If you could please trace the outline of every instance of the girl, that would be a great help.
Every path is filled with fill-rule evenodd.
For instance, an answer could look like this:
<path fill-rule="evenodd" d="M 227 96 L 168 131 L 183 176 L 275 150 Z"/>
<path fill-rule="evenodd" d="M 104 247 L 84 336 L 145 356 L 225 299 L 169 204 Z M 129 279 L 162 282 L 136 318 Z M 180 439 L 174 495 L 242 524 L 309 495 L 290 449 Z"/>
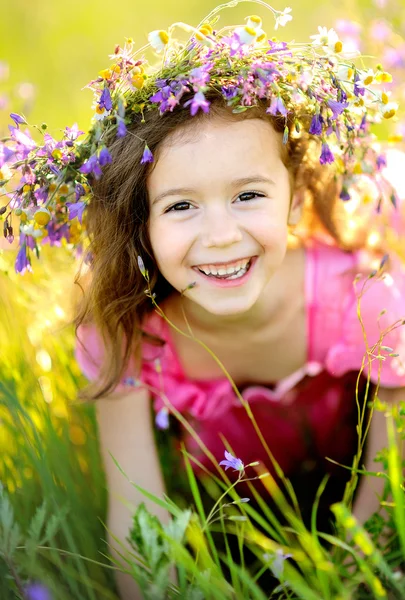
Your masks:
<path fill-rule="evenodd" d="M 350 240 L 342 199 L 357 207 L 357 218 L 364 221 L 368 206 L 362 203 L 367 173 L 373 173 L 371 188 L 387 196 L 387 186 L 380 177 L 385 158 L 373 149 L 369 123 L 396 113 L 385 91 L 373 89 L 389 78 L 382 70 L 374 72 L 369 83 L 365 73 L 339 58 L 342 46 L 334 31 L 322 27 L 309 45 L 292 46 L 265 38 L 260 17 L 250 16 L 245 27 L 213 31 L 214 12 L 196 29 L 180 25 L 193 34 L 186 44 L 177 44 L 172 29 L 150 33 L 150 46 L 163 53 L 163 66 L 148 76 L 144 60 L 135 57 L 131 40 L 115 50 L 112 66 L 92 82 L 96 100 L 95 123 L 84 144 L 75 144 L 78 131 L 65 134 L 76 152 L 63 176 L 53 171 L 59 185 L 74 186 L 76 201 L 67 204 L 72 224 L 84 214 L 91 247 L 84 253 L 89 267 L 77 320 L 77 361 L 92 384 L 81 396 L 96 401 L 100 438 L 110 495 L 108 525 L 112 535 L 124 540 L 131 524 L 132 509 L 124 510 L 121 502 L 149 502 L 122 476 L 111 458 L 115 458 L 130 479 L 160 497 L 165 492 L 156 439 L 175 438 L 178 456 L 166 468 L 166 487 L 181 473 L 180 440 L 198 461 L 192 464 L 200 479 L 205 469 L 214 471 L 227 449 L 246 464 L 255 461 L 274 473 L 265 444 L 294 485 L 302 503 L 310 508 L 318 485 L 326 471 L 333 474 L 323 497 L 319 528 L 330 520 L 329 505 L 342 497 L 347 472 L 326 459 L 350 466 L 356 449 L 356 384 L 358 372 L 364 367 L 357 392 L 363 400 L 367 373 L 379 388 L 381 401 L 399 402 L 405 382 L 403 309 L 404 271 L 393 254 L 380 265 L 383 246 L 367 253 L 367 225 Z M 377 478 L 368 478 L 358 490 L 353 513 L 363 522 L 379 507 Z M 386 442 L 383 412 L 373 415 L 364 466 L 373 471 L 373 459 Z M 26 228 L 16 270 L 27 269 L 27 253 L 37 242 Z M 213 462 L 175 418 L 179 413 L 186 418 L 213 456 Z M 123 599 L 136 597 L 134 583 L 123 575 L 118 581 Z M 278 27 L 291 19 L 289 13 L 272 10 Z M 32 212 L 39 226 L 51 204 Z M 385 215 L 385 204 L 380 202 L 375 228 Z M 66 214 L 63 198 L 52 222 Z M 148 507 L 165 521 L 166 515 L 153 504 Z M 357 301 L 361 296 L 361 323 L 357 311 Z M 60 160 L 53 149 L 48 161 Z"/>

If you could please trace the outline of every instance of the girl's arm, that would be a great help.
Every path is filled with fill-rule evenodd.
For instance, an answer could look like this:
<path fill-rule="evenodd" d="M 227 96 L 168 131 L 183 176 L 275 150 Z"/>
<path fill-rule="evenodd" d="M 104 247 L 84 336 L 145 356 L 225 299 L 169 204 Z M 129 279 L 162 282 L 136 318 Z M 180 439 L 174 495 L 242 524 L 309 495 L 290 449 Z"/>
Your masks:
<path fill-rule="evenodd" d="M 380 503 L 377 497 L 382 495 L 384 487 L 385 479 L 383 478 L 371 476 L 364 476 L 361 480 L 353 509 L 354 516 L 363 524 L 371 517 L 373 513 L 378 511 L 380 507 Z M 376 471 L 376 464 L 373 459 L 379 451 L 388 446 L 386 418 L 383 412 L 378 411 L 374 411 L 368 435 L 366 458 L 364 462 L 366 471 Z M 378 394 L 380 400 L 385 403 L 390 404 L 396 404 L 405 399 L 405 388 L 398 388 L 394 389 L 386 388 L 380 388 Z"/>
<path fill-rule="evenodd" d="M 136 506 L 141 502 L 163 522 L 167 522 L 169 517 L 166 511 L 150 501 L 133 487 L 115 465 L 110 455 L 112 454 L 130 480 L 138 484 L 157 496 L 162 497 L 165 490 L 152 429 L 149 394 L 147 390 L 139 389 L 124 395 L 122 394 L 98 400 L 96 406 L 101 452 L 104 462 L 109 493 L 109 500 L 107 524 L 109 531 L 129 548 L 125 541 L 132 523 L 132 517 Z M 141 598 L 138 586 L 130 576 L 118 572 L 116 579 L 122 600 L 137 600 Z M 122 560 L 113 550 L 114 545 L 120 553 L 124 553 L 124 549 L 109 535 L 108 540 L 111 547 L 111 554 L 122 564 Z M 129 502 L 133 507 L 126 507 Z"/>

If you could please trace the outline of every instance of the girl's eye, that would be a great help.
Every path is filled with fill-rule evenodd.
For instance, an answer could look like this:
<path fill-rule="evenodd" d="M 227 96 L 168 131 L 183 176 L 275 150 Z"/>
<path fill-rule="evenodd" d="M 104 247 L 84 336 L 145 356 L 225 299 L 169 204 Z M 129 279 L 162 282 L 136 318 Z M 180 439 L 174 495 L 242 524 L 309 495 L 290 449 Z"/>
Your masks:
<path fill-rule="evenodd" d="M 239 195 L 238 198 L 239 199 L 243 202 L 247 202 L 251 200 L 253 200 L 258 197 L 264 197 L 264 194 L 259 193 L 255 192 L 244 192 Z"/>
<path fill-rule="evenodd" d="M 182 201 L 184 202 L 179 202 L 170 207 L 165 211 L 166 213 L 169 212 L 173 211 L 177 212 L 178 211 L 182 211 L 186 210 L 191 206 L 189 202 L 188 202 Z"/>

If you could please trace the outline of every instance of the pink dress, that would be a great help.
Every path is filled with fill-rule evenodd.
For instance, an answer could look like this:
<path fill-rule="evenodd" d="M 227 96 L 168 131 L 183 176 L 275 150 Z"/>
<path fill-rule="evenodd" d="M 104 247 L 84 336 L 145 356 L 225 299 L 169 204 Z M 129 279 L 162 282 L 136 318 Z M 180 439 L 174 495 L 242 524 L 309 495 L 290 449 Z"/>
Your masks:
<path fill-rule="evenodd" d="M 353 286 L 354 277 L 360 270 L 361 252 L 351 253 L 317 242 L 310 242 L 306 248 L 306 290 L 308 356 L 305 366 L 274 386 L 250 385 L 240 390 L 244 399 L 248 402 L 271 451 L 286 475 L 309 472 L 327 457 L 349 465 L 348 454 L 352 454 L 356 438 L 356 418 L 355 391 L 357 375 L 361 367 L 366 348 L 362 329 L 357 314 L 356 292 L 360 292 L 365 280 L 365 275 Z M 157 313 L 151 312 L 144 328 L 162 338 L 166 343 L 160 348 L 144 342 L 141 382 L 160 390 L 162 381 L 164 393 L 173 406 L 188 419 L 218 462 L 224 458 L 224 445 L 221 436 L 227 439 L 234 454 L 246 464 L 261 460 L 269 470 L 273 468 L 248 416 L 225 377 L 210 380 L 187 378 L 176 354 L 169 327 Z M 390 271 L 381 278 L 374 278 L 368 281 L 361 303 L 361 313 L 369 347 L 378 342 L 381 330 L 396 324 L 381 343 L 400 355 L 388 358 L 389 350 L 382 350 L 385 360 L 373 359 L 370 371 L 371 382 L 392 388 L 405 386 L 405 327 L 401 324 L 405 317 L 405 273 L 397 258 L 393 256 Z M 90 326 L 82 326 L 78 334 L 89 354 L 78 343 L 76 352 L 77 360 L 88 379 L 96 378 L 102 355 L 102 346 L 96 331 Z M 215 468 L 190 435 L 184 431 L 181 436 L 191 454 L 210 470 L 215 472 Z M 165 405 L 161 397 L 155 394 L 153 403 L 156 413 L 160 414 Z M 323 462 L 327 471 L 335 470 L 330 462 Z M 361 377 L 360 392 L 364 387 L 366 377 Z M 126 377 L 133 376 L 130 365 Z M 366 360 L 364 374 L 370 370 Z M 231 469 L 226 472 L 232 480 Z M 195 472 L 199 473 L 199 467 L 194 465 Z M 385 313 L 378 319 L 383 308 Z"/>

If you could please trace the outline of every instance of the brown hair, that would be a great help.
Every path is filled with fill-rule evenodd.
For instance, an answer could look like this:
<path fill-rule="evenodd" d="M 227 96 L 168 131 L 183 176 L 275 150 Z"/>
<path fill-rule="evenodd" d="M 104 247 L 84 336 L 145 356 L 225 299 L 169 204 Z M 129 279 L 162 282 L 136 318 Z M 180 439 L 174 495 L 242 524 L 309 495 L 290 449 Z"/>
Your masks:
<path fill-rule="evenodd" d="M 157 110 L 146 113 L 143 121 L 140 115 L 134 115 L 135 122 L 130 126 L 126 137 L 113 139 L 107 144 L 113 159 L 112 163 L 104 168 L 103 176 L 92 184 L 94 194 L 86 214 L 86 225 L 90 240 L 89 253 L 92 264 L 87 282 L 78 273 L 75 281 L 82 289 L 83 295 L 78 305 L 75 321 L 76 333 L 80 325 L 88 323 L 95 325 L 103 340 L 105 352 L 99 380 L 78 394 L 81 399 L 95 400 L 113 391 L 120 380 L 132 355 L 139 368 L 142 337 L 146 335 L 141 329 L 146 315 L 152 308 L 151 300 L 144 294 L 146 283 L 139 270 L 137 259 L 140 254 L 149 273 L 151 288 L 158 302 L 166 298 L 174 289 L 161 275 L 156 265 L 148 234 L 149 211 L 146 181 L 153 164 L 140 164 L 144 148 L 140 139 L 146 140 L 156 160 L 163 142 L 170 134 L 196 126 L 201 119 L 217 117 L 231 120 L 257 118 L 268 120 L 279 134 L 281 158 L 289 172 L 292 193 L 301 190 L 306 202 L 305 235 L 313 235 L 317 230 L 325 233 L 339 246 L 344 247 L 334 218 L 335 206 L 338 195 L 338 183 L 329 167 L 319 164 L 320 143 L 304 133 L 299 137 L 291 136 L 286 144 L 282 144 L 282 134 L 287 123 L 292 131 L 294 124 L 293 115 L 286 118 L 267 114 L 264 103 L 238 114 L 232 113 L 221 98 L 216 96 L 210 99 L 212 103 L 208 115 L 201 113 L 191 118 L 188 110 L 181 108 L 160 116 Z"/>

